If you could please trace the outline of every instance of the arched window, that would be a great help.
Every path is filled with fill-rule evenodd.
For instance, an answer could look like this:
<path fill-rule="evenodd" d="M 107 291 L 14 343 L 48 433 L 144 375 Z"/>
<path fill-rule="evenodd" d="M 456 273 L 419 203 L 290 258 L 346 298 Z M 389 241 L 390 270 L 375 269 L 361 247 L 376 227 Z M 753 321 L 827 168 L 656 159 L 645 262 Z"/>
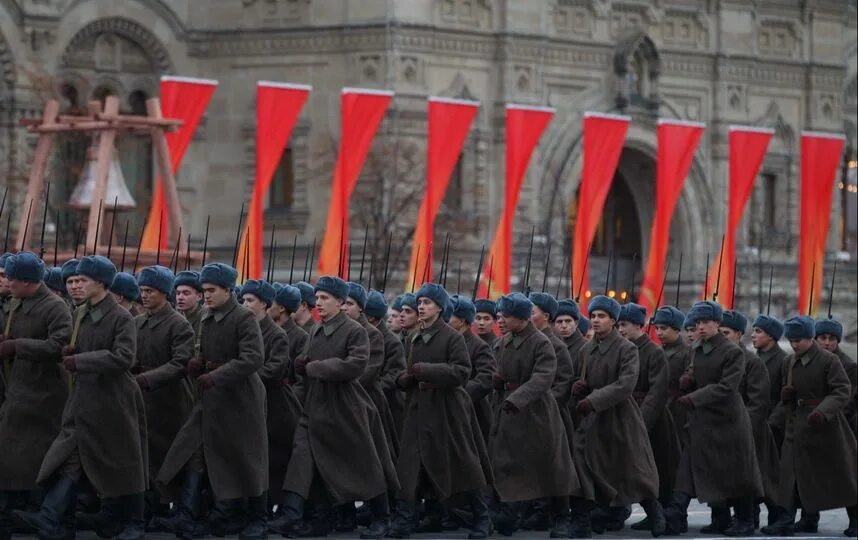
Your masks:
<path fill-rule="evenodd" d="M 657 84 L 660 71 L 660 58 L 657 50 L 651 39 L 644 32 L 637 31 L 620 40 L 615 51 L 614 62 L 614 69 L 617 80 L 617 91 L 615 99 L 618 108 L 624 109 L 630 106 L 653 110 L 657 110 L 659 102 L 657 90 Z"/>

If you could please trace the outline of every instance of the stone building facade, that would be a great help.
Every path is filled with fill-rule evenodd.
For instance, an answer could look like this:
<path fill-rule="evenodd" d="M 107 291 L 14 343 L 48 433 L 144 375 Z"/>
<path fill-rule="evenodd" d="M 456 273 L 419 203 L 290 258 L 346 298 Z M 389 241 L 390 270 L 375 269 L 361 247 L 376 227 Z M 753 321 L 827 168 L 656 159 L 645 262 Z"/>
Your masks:
<path fill-rule="evenodd" d="M 511 102 L 555 107 L 557 112 L 531 161 L 516 219 L 516 264 L 523 267 L 531 230 L 536 229 L 536 267 L 541 268 L 548 243 L 554 247 L 553 268 L 559 272 L 561 247 L 569 247 L 581 161 L 581 127 L 585 111 L 622 112 L 634 118 L 593 251 L 593 271 L 603 276 L 609 250 L 618 256 L 611 289 L 628 290 L 639 274 L 654 209 L 655 127 L 657 117 L 705 122 L 706 130 L 673 220 L 670 254 L 674 274 L 680 253 L 684 253 L 683 295 L 689 302 L 702 286 L 706 255 L 716 256 L 726 216 L 729 125 L 772 126 L 776 131 L 739 234 L 739 308 L 758 310 L 760 270 L 776 267 L 775 312 L 783 313 L 795 305 L 798 224 L 799 138 L 802 130 L 842 132 L 847 135 L 848 159 L 856 160 L 856 0 L 183 0 L 0 0 L 0 180 L 9 185 L 13 203 L 21 203 L 34 142 L 18 124 L 21 118 L 37 117 L 46 98 L 57 97 L 68 112 L 108 95 L 118 95 L 126 112 L 143 111 L 146 98 L 157 95 L 160 75 L 171 74 L 217 79 L 219 84 L 177 178 L 187 226 L 198 243 L 209 215 L 212 223 L 210 243 L 223 255 L 230 254 L 240 201 L 249 197 L 254 175 L 254 88 L 257 80 L 309 83 L 314 88 L 279 166 L 266 211 L 266 225 L 276 224 L 280 246 L 290 245 L 297 235 L 298 262 L 323 231 L 338 138 L 340 88 L 347 86 L 391 89 L 397 93 L 379 132 L 353 202 L 352 241 L 359 246 L 367 227 L 371 253 L 382 254 L 388 233 L 394 234 L 393 276 L 404 273 L 409 238 L 419 202 L 425 162 L 426 98 L 433 95 L 480 100 L 481 107 L 454 173 L 437 228 L 438 246 L 447 232 L 455 239 L 451 267 L 462 258 L 463 282 L 470 285 L 481 244 L 490 242 L 503 200 L 504 105 Z M 829 254 L 849 261 L 840 266 L 835 310 L 854 328 L 856 292 L 855 191 L 845 176 L 833 198 Z M 127 136 L 117 144 L 126 180 L 139 205 L 130 215 L 133 231 L 140 228 L 149 205 L 153 179 L 150 142 Z M 78 180 L 88 140 L 60 138 L 51 171 L 53 205 L 61 205 Z M 63 214 L 57 231 L 65 240 L 78 218 Z M 288 255 L 278 255 L 278 276 L 287 271 Z"/>

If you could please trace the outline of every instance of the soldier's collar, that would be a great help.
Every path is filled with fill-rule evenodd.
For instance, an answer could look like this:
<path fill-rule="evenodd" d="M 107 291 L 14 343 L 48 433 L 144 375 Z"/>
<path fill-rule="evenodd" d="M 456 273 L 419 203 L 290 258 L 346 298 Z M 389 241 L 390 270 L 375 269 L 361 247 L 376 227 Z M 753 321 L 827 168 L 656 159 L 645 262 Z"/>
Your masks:
<path fill-rule="evenodd" d="M 33 295 L 33 296 L 23 299 L 17 299 L 13 298 L 10 302 L 10 310 L 15 308 L 15 302 L 17 302 L 21 307 L 22 312 L 29 314 L 33 307 L 39 303 L 44 298 L 46 294 L 52 294 L 44 283 L 41 283 L 39 287 Z"/>
<path fill-rule="evenodd" d="M 536 328 L 532 323 L 529 321 L 522 330 L 518 332 L 510 332 L 511 339 L 510 341 L 516 349 L 520 348 L 522 344 L 526 342 L 535 332 L 539 332 Z"/>
<path fill-rule="evenodd" d="M 287 316 L 285 321 L 281 326 L 284 330 L 288 332 L 298 325 L 295 322 L 291 317 L 292 316 Z"/>
<path fill-rule="evenodd" d="M 89 300 L 85 304 L 87 312 L 93 322 L 97 323 L 105 317 L 108 312 L 118 305 L 112 294 L 108 293 L 101 301 L 96 304 L 92 304 Z"/>
<path fill-rule="evenodd" d="M 650 340 L 649 336 L 645 333 L 644 332 L 641 336 L 631 342 L 637 345 L 635 346 L 639 349 L 646 345 Z"/>
<path fill-rule="evenodd" d="M 147 312 L 146 316 L 145 321 L 150 327 L 154 328 L 167 317 L 173 309 L 169 302 L 165 302 L 161 308 L 154 312 Z"/>
<path fill-rule="evenodd" d="M 429 326 L 424 328 L 418 327 L 411 337 L 412 343 L 421 337 L 425 343 L 429 343 L 434 336 L 438 333 L 441 328 L 445 323 L 440 315 L 439 315 L 435 321 Z"/>
<path fill-rule="evenodd" d="M 600 340 L 596 337 L 591 341 L 601 354 L 607 354 L 610 350 L 621 338 L 615 326 L 606 337 Z"/>
<path fill-rule="evenodd" d="M 261 329 L 264 333 L 264 331 L 273 327 L 278 327 L 278 326 L 269 315 L 265 314 L 267 315 L 261 319 L 257 321 Z"/>
<path fill-rule="evenodd" d="M 576 329 L 570 335 L 564 338 L 564 342 L 568 345 L 573 345 L 578 343 L 584 339 L 583 335 Z"/>
<path fill-rule="evenodd" d="M 330 336 L 346 322 L 347 316 L 344 312 L 341 311 L 333 317 L 323 322 L 320 326 L 326 337 Z"/>
<path fill-rule="evenodd" d="M 219 323 L 239 305 L 236 300 L 231 294 L 230 297 L 224 304 L 217 308 L 207 308 L 201 319 L 204 321 L 210 318 L 214 318 L 215 321 Z"/>

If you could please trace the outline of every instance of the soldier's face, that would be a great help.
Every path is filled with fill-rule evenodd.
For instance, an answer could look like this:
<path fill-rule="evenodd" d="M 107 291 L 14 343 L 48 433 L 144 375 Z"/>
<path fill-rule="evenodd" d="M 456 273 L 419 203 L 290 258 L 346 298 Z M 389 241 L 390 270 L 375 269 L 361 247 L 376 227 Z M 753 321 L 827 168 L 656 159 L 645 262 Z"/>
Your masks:
<path fill-rule="evenodd" d="M 498 316 L 499 321 L 503 321 L 504 327 L 510 332 L 516 333 L 522 331 L 526 327 L 529 320 L 527 319 L 520 319 L 503 313 L 499 313 Z"/>
<path fill-rule="evenodd" d="M 690 343 L 694 342 L 697 338 L 697 331 L 696 326 L 692 326 L 694 327 L 689 327 L 685 328 L 685 334 L 686 340 Z"/>
<path fill-rule="evenodd" d="M 474 324 L 477 334 L 487 334 L 492 332 L 494 325 L 496 319 L 489 314 L 484 312 L 478 312 L 475 317 L 475 324 Z"/>
<path fill-rule="evenodd" d="M 459 332 L 464 332 L 470 325 L 465 320 L 458 317 L 454 315 L 451 318 L 449 323 L 452 328 Z"/>
<path fill-rule="evenodd" d="M 618 330 L 621 335 L 628 340 L 635 340 L 639 338 L 643 335 L 643 331 L 642 327 L 636 324 L 632 323 L 628 321 L 622 321 L 618 323 Z"/>
<path fill-rule="evenodd" d="M 13 297 L 21 299 L 31 297 L 39 289 L 39 284 L 15 279 L 8 279 L 8 287 L 9 291 Z"/>
<path fill-rule="evenodd" d="M 420 322 L 433 322 L 441 314 L 441 308 L 431 300 L 425 297 L 418 298 L 418 318 Z"/>
<path fill-rule="evenodd" d="M 195 288 L 184 285 L 177 287 L 175 292 L 177 309 L 184 312 L 193 310 L 200 303 L 202 295 Z"/>
<path fill-rule="evenodd" d="M 350 318 L 354 319 L 358 319 L 362 311 L 360 307 L 354 299 L 350 297 L 346 299 L 342 305 L 342 309 Z"/>
<path fill-rule="evenodd" d="M 721 326 L 719 330 L 731 341 L 736 344 L 740 344 L 741 342 L 742 334 L 731 328 Z"/>
<path fill-rule="evenodd" d="M 561 315 L 556 318 L 554 324 L 555 331 L 562 337 L 565 338 L 571 336 L 577 329 L 577 322 L 571 315 Z"/>
<path fill-rule="evenodd" d="M 835 336 L 831 334 L 821 334 L 815 338 L 816 340 L 821 347 L 825 350 L 829 352 L 834 352 L 837 348 L 839 342 Z M 13 292 L 14 295 L 14 289 Z"/>
<path fill-rule="evenodd" d="M 322 320 L 327 320 L 335 316 L 341 311 L 341 306 L 344 301 L 326 292 L 318 291 L 316 294 L 316 308 Z"/>
<path fill-rule="evenodd" d="M 81 285 L 81 281 L 79 276 L 72 276 L 67 279 L 66 284 L 67 293 L 72 300 L 76 303 L 80 303 L 84 301 L 86 297 L 83 292 Z"/>
<path fill-rule="evenodd" d="M 159 290 L 146 286 L 140 286 L 141 298 L 141 302 L 144 308 L 144 309 L 152 311 L 160 309 L 167 301 L 167 297 L 166 294 Z"/>
<path fill-rule="evenodd" d="M 501 333 L 502 334 L 506 334 L 509 330 L 506 319 L 500 315 L 498 312 L 497 321 L 498 328 Z"/>
<path fill-rule="evenodd" d="M 203 293 L 205 305 L 210 308 L 217 308 L 222 306 L 228 302 L 231 296 L 231 290 L 212 284 L 207 284 L 207 283 L 203 285 Z"/>
<path fill-rule="evenodd" d="M 757 327 L 755 327 L 752 333 L 751 340 L 754 347 L 761 350 L 765 350 L 769 348 L 774 342 L 773 338 L 768 334 L 764 331 Z"/>
<path fill-rule="evenodd" d="M 591 328 L 596 336 L 605 336 L 611 332 L 616 324 L 609 314 L 601 310 L 596 310 L 590 313 Z"/>
<path fill-rule="evenodd" d="M 401 327 L 399 318 L 400 316 L 400 312 L 395 310 L 391 310 L 388 314 L 387 321 L 387 325 L 390 330 L 394 332 L 398 331 Z"/>
<path fill-rule="evenodd" d="M 10 290 L 8 281 L 6 277 L 5 271 L 0 271 L 0 296 L 7 296 L 10 294 Z"/>
<path fill-rule="evenodd" d="M 105 291 L 105 287 L 103 283 L 95 281 L 88 277 L 82 276 L 78 276 L 78 281 L 83 299 L 87 300 L 98 297 L 102 293 Z"/>
<path fill-rule="evenodd" d="M 281 324 L 286 321 L 289 316 L 288 311 L 276 302 L 275 302 L 268 308 L 267 312 L 274 322 L 278 324 Z"/>
<path fill-rule="evenodd" d="M 709 339 L 715 336 L 719 331 L 719 322 L 715 321 L 698 321 L 696 324 L 696 329 L 697 337 L 701 339 Z"/>
<path fill-rule="evenodd" d="M 663 343 L 668 344 L 672 344 L 676 342 L 679 338 L 679 331 L 669 326 L 661 324 L 655 325 L 657 338 Z"/>
<path fill-rule="evenodd" d="M 537 328 L 542 329 L 549 324 L 549 317 L 548 313 L 547 313 L 537 306 L 534 306 L 531 315 L 531 321 Z"/>
<path fill-rule="evenodd" d="M 252 313 L 257 320 L 263 319 L 266 315 L 268 306 L 254 294 L 245 294 L 243 297 L 243 306 Z"/>
<path fill-rule="evenodd" d="M 813 344 L 813 340 L 809 339 L 800 339 L 796 340 L 790 340 L 790 344 L 795 353 L 799 355 L 803 354 L 809 350 Z"/>
<path fill-rule="evenodd" d="M 417 325 L 418 319 L 418 315 L 417 311 L 406 305 L 400 312 L 399 320 L 401 328 L 408 330 L 413 328 Z"/>

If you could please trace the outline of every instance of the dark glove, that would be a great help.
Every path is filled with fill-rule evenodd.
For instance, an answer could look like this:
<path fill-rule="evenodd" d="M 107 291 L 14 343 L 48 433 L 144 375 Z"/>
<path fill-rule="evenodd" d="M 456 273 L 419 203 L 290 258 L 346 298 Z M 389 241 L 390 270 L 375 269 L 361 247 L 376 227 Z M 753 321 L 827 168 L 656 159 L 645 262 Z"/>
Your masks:
<path fill-rule="evenodd" d="M 495 390 L 500 390 L 500 391 L 504 390 L 504 386 L 506 381 L 502 374 L 498 372 L 494 372 L 492 375 L 492 383 Z"/>
<path fill-rule="evenodd" d="M 200 375 L 197 379 L 199 385 L 202 390 L 207 390 L 213 387 L 215 384 L 213 377 L 208 373 Z"/>
<path fill-rule="evenodd" d="M 423 371 L 422 364 L 416 363 L 409 368 L 407 373 L 411 376 L 418 381 L 422 381 Z"/>
<path fill-rule="evenodd" d="M 808 416 L 807 420 L 809 425 L 817 427 L 822 425 L 826 423 L 826 419 L 824 415 L 818 410 L 814 409 Z"/>
<path fill-rule="evenodd" d="M 507 400 L 503 402 L 502 407 L 503 412 L 514 415 L 518 414 L 520 412 L 518 408 L 510 401 Z"/>
<path fill-rule="evenodd" d="M 683 392 L 687 393 L 693 391 L 696 386 L 696 381 L 693 375 L 685 373 L 681 376 L 679 380 L 679 389 Z"/>
<path fill-rule="evenodd" d="M 294 360 L 293 365 L 295 373 L 300 374 L 298 375 L 306 376 L 307 357 L 303 355 L 300 355 Z"/>
<path fill-rule="evenodd" d="M 76 346 L 66 345 L 62 347 L 61 352 L 61 356 L 64 357 L 73 355 L 77 353 L 78 351 Z"/>
<path fill-rule="evenodd" d="M 579 378 L 572 386 L 571 394 L 574 399 L 579 401 L 583 399 L 591 393 L 591 390 L 585 381 Z"/>
<path fill-rule="evenodd" d="M 412 389 L 418 387 L 418 382 L 416 378 L 410 372 L 405 372 L 397 378 L 396 382 L 398 387 L 403 391 Z"/>
<path fill-rule="evenodd" d="M 190 377 L 196 378 L 203 374 L 204 368 L 203 369 L 204 364 L 202 360 L 198 358 L 194 358 L 187 362 L 187 372 Z"/>
<path fill-rule="evenodd" d="M 685 395 L 677 399 L 675 402 L 684 408 L 689 410 L 694 408 L 694 404 L 689 396 Z"/>
<path fill-rule="evenodd" d="M 782 386 L 781 395 L 781 399 L 782 403 L 786 404 L 794 402 L 796 398 L 796 392 L 794 386 L 788 385 Z"/>
<path fill-rule="evenodd" d="M 65 368 L 68 372 L 73 373 L 76 371 L 76 359 L 74 355 L 69 355 L 67 356 L 63 356 L 63 364 Z"/>
<path fill-rule="evenodd" d="M 139 387 L 143 390 L 149 390 L 150 387 L 148 381 L 144 375 L 143 374 L 139 374 L 135 376 L 135 380 Z"/>
<path fill-rule="evenodd" d="M 14 356 L 16 353 L 16 339 L 4 339 L 0 344 L 0 358 L 8 358 Z"/>
<path fill-rule="evenodd" d="M 576 408 L 576 412 L 584 417 L 594 411 L 592 403 L 589 400 L 585 399 L 578 402 Z"/>

